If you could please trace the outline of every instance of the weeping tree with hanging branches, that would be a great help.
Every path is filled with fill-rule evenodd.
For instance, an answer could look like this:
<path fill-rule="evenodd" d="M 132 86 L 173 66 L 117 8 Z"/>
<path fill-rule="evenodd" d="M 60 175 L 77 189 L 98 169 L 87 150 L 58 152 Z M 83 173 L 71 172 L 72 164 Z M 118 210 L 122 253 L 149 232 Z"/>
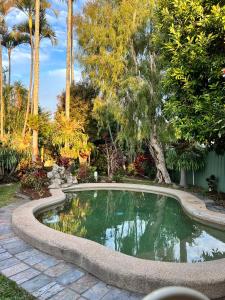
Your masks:
<path fill-rule="evenodd" d="M 138 144 L 146 144 L 154 159 L 157 171 L 157 182 L 172 183 L 166 167 L 164 155 L 164 149 L 161 137 L 161 129 L 166 130 L 168 126 L 162 114 L 162 102 L 163 96 L 161 92 L 160 84 L 162 75 L 156 49 L 154 49 L 151 40 L 153 25 L 151 21 L 152 12 L 154 5 L 154 1 L 145 0 L 143 1 L 132 0 L 122 1 L 112 1 L 92 1 L 87 3 L 82 14 L 76 18 L 76 24 L 78 37 L 81 48 L 80 61 L 84 66 L 87 75 L 91 80 L 100 90 L 100 94 L 97 100 L 99 104 L 99 97 L 104 104 L 102 107 L 107 108 L 114 116 L 119 125 L 119 138 L 125 142 L 128 148 L 134 148 Z"/>
<path fill-rule="evenodd" d="M 185 187 L 187 187 L 187 182 L 186 175 L 187 171 L 191 171 L 194 172 L 204 168 L 205 164 L 205 160 L 206 152 L 205 148 L 202 147 L 195 143 L 191 143 L 184 141 L 177 141 L 179 142 L 175 143 L 167 149 L 166 154 L 166 162 L 169 169 L 176 170 L 180 172 L 180 186 Z"/>

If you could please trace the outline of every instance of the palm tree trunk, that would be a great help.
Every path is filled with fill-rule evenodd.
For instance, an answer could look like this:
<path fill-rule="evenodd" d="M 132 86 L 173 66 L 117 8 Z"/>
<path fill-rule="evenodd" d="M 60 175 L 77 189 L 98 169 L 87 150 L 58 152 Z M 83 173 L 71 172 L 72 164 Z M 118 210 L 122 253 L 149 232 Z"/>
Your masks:
<path fill-rule="evenodd" d="M 74 75 L 74 66 L 75 60 L 74 45 L 73 36 L 74 38 L 73 24 L 73 20 L 71 22 L 71 82 L 73 85 L 75 80 Z M 72 11 L 71 13 L 73 19 L 73 5 L 72 6 Z"/>
<path fill-rule="evenodd" d="M 8 86 L 10 89 L 11 83 L 11 49 L 8 49 Z"/>
<path fill-rule="evenodd" d="M 67 26 L 67 52 L 66 71 L 66 97 L 65 110 L 66 116 L 69 121 L 70 117 L 70 96 L 71 78 L 71 41 L 72 23 L 72 0 L 68 0 L 68 7 Z"/>
<path fill-rule="evenodd" d="M 35 3 L 35 49 L 34 70 L 34 80 L 33 101 L 33 113 L 34 117 L 39 115 L 38 114 L 38 110 L 39 94 L 39 55 L 40 35 L 40 0 L 36 0 Z M 32 159 L 33 161 L 37 161 L 38 155 L 38 130 L 34 128 L 33 133 L 33 140 Z"/>
<path fill-rule="evenodd" d="M 30 108 L 32 100 L 32 96 L 33 78 L 33 74 L 34 56 L 33 46 L 32 31 L 32 16 L 31 18 L 31 22 L 29 22 L 30 38 L 31 56 L 30 73 L 30 78 L 28 94 L 27 105 L 25 119 L 23 130 L 23 134 L 22 132 L 23 137 L 25 137 L 27 124 L 28 123 L 28 119 L 30 111 Z"/>
<path fill-rule="evenodd" d="M 0 133 L 1 135 L 1 139 L 5 138 L 4 137 L 4 107 L 3 90 L 3 81 L 2 64 L 2 48 L 1 39 L 0 42 L 0 98 L 1 108 L 0 117 L 1 123 L 0 121 L 1 125 L 1 131 L 0 129 L 1 133 Z"/>

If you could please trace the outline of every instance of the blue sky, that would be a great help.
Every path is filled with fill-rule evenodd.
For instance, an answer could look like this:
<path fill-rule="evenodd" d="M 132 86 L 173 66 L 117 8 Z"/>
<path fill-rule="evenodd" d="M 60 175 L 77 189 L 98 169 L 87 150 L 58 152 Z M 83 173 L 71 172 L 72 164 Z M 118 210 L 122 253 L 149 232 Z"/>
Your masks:
<path fill-rule="evenodd" d="M 44 40 L 41 42 L 40 53 L 40 105 L 47 110 L 53 112 L 55 111 L 57 103 L 57 95 L 59 95 L 65 87 L 66 54 L 66 27 L 67 7 L 66 3 L 60 0 L 51 0 L 52 6 L 53 8 L 58 10 L 59 14 L 58 18 L 48 11 L 47 16 L 48 21 L 56 33 L 58 41 L 58 45 L 53 48 L 49 40 Z M 29 80 L 30 54 L 30 48 L 26 45 L 16 47 L 12 54 L 12 81 L 18 80 L 23 82 L 25 86 L 28 86 Z M 8 26 L 12 26 L 25 20 L 26 16 L 20 11 L 13 9 L 8 15 L 6 19 Z M 74 6 L 74 12 L 80 12 L 84 4 L 85 0 L 77 0 Z M 75 77 L 76 81 L 79 81 L 81 77 L 81 73 L 79 65 L 75 63 Z M 6 67 L 8 65 L 6 51 L 3 52 L 3 63 Z"/>

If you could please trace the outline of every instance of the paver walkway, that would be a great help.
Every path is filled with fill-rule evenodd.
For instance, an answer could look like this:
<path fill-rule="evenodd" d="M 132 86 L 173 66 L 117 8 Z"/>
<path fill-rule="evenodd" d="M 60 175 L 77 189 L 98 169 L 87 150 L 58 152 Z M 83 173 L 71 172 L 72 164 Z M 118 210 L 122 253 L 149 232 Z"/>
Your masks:
<path fill-rule="evenodd" d="M 42 252 L 34 248 L 16 236 L 12 229 L 11 218 L 13 210 L 28 200 L 21 199 L 9 205 L 0 209 L 0 273 L 14 281 L 20 286 L 39 299 L 64 300 L 73 300 L 77 299 L 82 300 L 141 300 L 143 296 L 110 286 L 76 266 Z"/>

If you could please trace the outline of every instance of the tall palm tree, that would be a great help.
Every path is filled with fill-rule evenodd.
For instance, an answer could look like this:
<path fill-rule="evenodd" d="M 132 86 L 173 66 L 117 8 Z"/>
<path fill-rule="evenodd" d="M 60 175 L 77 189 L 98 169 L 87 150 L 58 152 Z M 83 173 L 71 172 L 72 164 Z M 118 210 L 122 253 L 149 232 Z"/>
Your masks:
<path fill-rule="evenodd" d="M 8 32 L 10 31 L 6 31 L 5 34 L 2 35 L 2 46 L 3 46 L 7 49 L 8 57 L 8 85 L 10 88 L 11 84 L 11 56 L 13 49 L 20 45 L 28 42 L 28 39 L 26 35 L 14 31 Z"/>
<path fill-rule="evenodd" d="M 35 55 L 34 60 L 34 78 L 33 99 L 33 114 L 38 120 L 38 113 L 39 93 L 39 58 L 40 38 L 40 0 L 35 0 L 35 30 L 34 51 Z M 33 133 L 33 138 L 32 155 L 32 159 L 33 161 L 37 161 L 38 155 L 39 157 L 38 144 L 38 130 L 34 128 Z"/>
<path fill-rule="evenodd" d="M 69 121 L 70 117 L 70 95 L 71 79 L 71 75 L 72 55 L 72 22 L 73 4 L 73 0 L 67 0 L 68 11 L 67 16 L 67 50 L 66 69 L 66 94 L 65 111 L 66 117 Z"/>
<path fill-rule="evenodd" d="M 31 53 L 30 74 L 30 78 L 28 94 L 27 106 L 24 125 L 23 130 L 23 137 L 25 137 L 29 114 L 31 109 L 33 112 L 32 97 L 33 80 L 34 58 L 34 46 L 35 24 L 35 19 L 34 21 L 35 13 L 35 0 L 17 0 L 16 7 L 20 10 L 27 16 L 28 20 L 25 22 L 15 27 L 15 29 L 28 35 L 29 35 L 30 41 L 29 43 L 31 48 Z M 40 39 L 45 38 L 49 38 L 54 45 L 56 42 L 55 33 L 51 29 L 45 17 L 45 13 L 46 9 L 51 9 L 57 17 L 57 11 L 51 8 L 50 2 L 46 0 L 42 0 L 40 4 L 40 35 L 41 35 Z"/>
<path fill-rule="evenodd" d="M 28 96 L 26 112 L 24 125 L 23 130 L 23 137 L 26 137 L 25 136 L 30 110 L 33 111 L 32 94 L 33 81 L 33 77 L 34 47 L 35 23 L 34 25 L 35 20 L 33 18 L 31 23 L 30 20 L 28 20 L 14 27 L 14 29 L 23 34 L 27 34 L 27 40 L 30 45 L 31 53 L 30 74 L 30 79 Z M 46 38 L 50 40 L 53 46 L 57 44 L 56 34 L 48 23 L 45 14 L 45 10 L 41 8 L 40 15 L 40 41 Z"/>
<path fill-rule="evenodd" d="M 4 30 L 5 25 L 4 20 L 4 18 L 11 8 L 15 3 L 15 1 L 13 0 L 6 0 L 4 1 L 0 1 L 0 103 L 1 107 L 0 114 L 0 138 L 3 139 L 4 137 L 4 108 L 3 89 L 3 82 L 2 63 L 2 34 Z M 19 1 L 21 0 L 17 0 Z"/>

